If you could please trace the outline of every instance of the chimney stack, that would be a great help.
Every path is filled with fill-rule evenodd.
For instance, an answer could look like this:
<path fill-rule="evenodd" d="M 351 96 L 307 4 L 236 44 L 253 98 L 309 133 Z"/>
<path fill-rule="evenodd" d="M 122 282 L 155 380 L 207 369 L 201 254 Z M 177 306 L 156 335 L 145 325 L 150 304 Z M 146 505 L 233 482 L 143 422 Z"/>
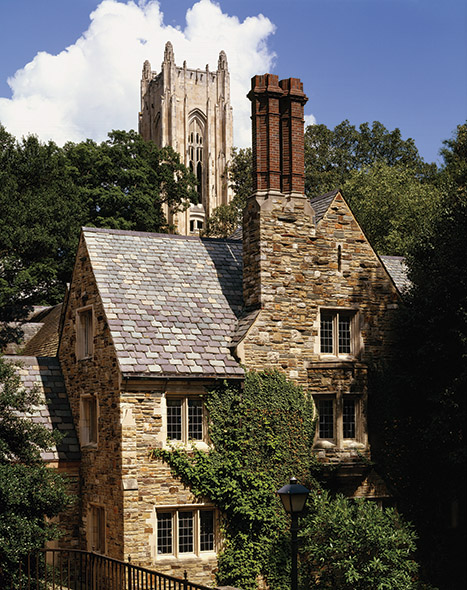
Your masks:
<path fill-rule="evenodd" d="M 285 194 L 304 194 L 304 129 L 303 108 L 308 99 L 303 91 L 303 85 L 299 79 L 293 78 L 278 81 L 278 76 L 270 74 L 253 76 L 251 90 L 247 97 L 252 101 L 252 141 L 254 188 L 255 192 L 279 191 Z"/>
<path fill-rule="evenodd" d="M 248 97 L 252 102 L 253 195 L 249 198 L 244 213 L 243 236 L 243 284 L 244 304 L 246 309 L 257 309 L 273 302 L 286 281 L 290 281 L 291 271 L 285 262 L 315 231 L 313 210 L 304 193 L 304 108 L 307 98 L 303 91 L 303 86 L 299 79 L 291 78 L 279 81 L 277 76 L 270 74 L 254 76 Z"/>

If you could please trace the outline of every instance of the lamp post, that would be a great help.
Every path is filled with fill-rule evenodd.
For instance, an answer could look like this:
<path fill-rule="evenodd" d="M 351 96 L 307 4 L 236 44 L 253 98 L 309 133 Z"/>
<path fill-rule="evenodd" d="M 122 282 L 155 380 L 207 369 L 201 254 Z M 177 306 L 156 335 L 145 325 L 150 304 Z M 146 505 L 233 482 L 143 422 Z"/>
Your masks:
<path fill-rule="evenodd" d="M 285 510 L 290 514 L 292 519 L 291 528 L 291 555 L 292 559 L 291 578 L 291 590 L 297 590 L 298 586 L 297 557 L 298 553 L 298 541 L 297 537 L 298 527 L 298 516 L 303 511 L 309 492 L 306 487 L 298 483 L 296 478 L 292 477 L 289 483 L 277 491 Z"/>

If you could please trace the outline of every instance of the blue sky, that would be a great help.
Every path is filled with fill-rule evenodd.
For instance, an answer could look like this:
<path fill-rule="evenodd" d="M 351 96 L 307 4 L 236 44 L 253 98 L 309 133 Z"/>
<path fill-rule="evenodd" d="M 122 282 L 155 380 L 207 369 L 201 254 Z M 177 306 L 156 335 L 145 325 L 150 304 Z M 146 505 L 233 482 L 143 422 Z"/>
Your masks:
<path fill-rule="evenodd" d="M 191 21 L 186 23 L 187 12 L 196 4 L 190 0 L 149 0 L 132 3 L 121 0 L 7 0 L 0 0 L 0 121 L 17 137 L 32 131 L 45 140 L 50 137 L 59 143 L 89 137 L 100 141 L 111 128 L 136 128 L 142 60 L 149 59 L 154 70 L 159 69 L 165 42 L 170 39 L 174 44 L 176 63 L 180 66 L 186 58 L 188 67 L 216 69 L 219 50 L 226 50 L 232 78 L 232 99 L 236 121 L 235 144 L 248 144 L 248 102 L 245 98 L 252 75 L 269 71 L 281 77 L 300 77 L 309 99 L 306 109 L 307 119 L 333 127 L 345 118 L 355 125 L 377 119 L 389 129 L 399 127 L 404 138 L 413 137 L 425 161 L 436 161 L 442 144 L 467 117 L 467 3 L 462 0 L 220 0 L 216 7 L 211 0 L 200 0 L 191 12 Z M 91 28 L 90 15 L 97 7 Z M 10 77 L 13 89 L 6 83 Z"/>

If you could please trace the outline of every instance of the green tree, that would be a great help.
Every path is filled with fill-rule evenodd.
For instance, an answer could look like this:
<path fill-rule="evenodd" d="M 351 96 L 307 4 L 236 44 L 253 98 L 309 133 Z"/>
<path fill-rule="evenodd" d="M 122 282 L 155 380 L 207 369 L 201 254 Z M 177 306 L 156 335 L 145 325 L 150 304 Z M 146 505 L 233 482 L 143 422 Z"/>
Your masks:
<path fill-rule="evenodd" d="M 15 367 L 0 357 L 0 586 L 6 588 L 17 578 L 19 562 L 31 551 L 43 547 L 46 541 L 57 538 L 59 531 L 49 520 L 58 514 L 68 506 L 71 500 L 67 493 L 65 480 L 55 471 L 46 467 L 39 454 L 51 447 L 56 442 L 53 434 L 42 425 L 32 422 L 27 416 L 39 400 L 37 390 L 21 387 L 20 380 Z"/>
<path fill-rule="evenodd" d="M 253 192 L 252 163 L 252 153 L 251 148 L 233 148 L 232 154 L 232 158 L 227 170 L 227 175 L 230 188 L 233 190 L 234 196 L 231 202 L 227 205 L 221 205 L 214 210 L 212 214 L 207 220 L 205 228 L 202 234 L 205 237 L 217 237 L 226 238 L 232 235 L 242 224 L 243 210 L 246 204 L 247 199 Z"/>
<path fill-rule="evenodd" d="M 382 160 L 359 170 L 352 171 L 342 187 L 343 193 L 370 242 L 379 254 L 396 255 L 406 255 L 414 241 L 432 225 L 437 206 L 442 194 L 441 188 L 431 183 L 421 182 L 414 170 L 401 164 L 391 166 Z"/>
<path fill-rule="evenodd" d="M 342 187 L 349 178 L 352 172 L 370 167 L 376 163 L 383 163 L 390 167 L 399 166 L 411 169 L 420 180 L 432 180 L 436 173 L 436 165 L 424 163 L 412 139 L 403 140 L 399 128 L 389 131 L 378 121 L 373 122 L 371 126 L 367 123 L 360 124 L 359 129 L 350 124 L 347 119 L 331 130 L 323 124 L 308 126 L 305 132 L 305 188 L 307 196 L 314 197 Z"/>
<path fill-rule="evenodd" d="M 364 500 L 350 501 L 342 496 L 332 498 L 327 491 L 317 494 L 312 494 L 308 504 L 308 511 L 301 524 L 300 531 L 301 544 L 302 580 L 303 587 L 315 590 L 373 590 L 378 589 L 407 590 L 419 587 L 416 581 L 418 566 L 413 558 L 416 549 L 414 532 L 394 509 L 381 509 L 374 503 Z"/>
<path fill-rule="evenodd" d="M 169 230 L 162 206 L 166 205 L 174 212 L 188 207 L 191 202 L 197 202 L 196 179 L 180 161 L 179 155 L 170 147 L 160 149 L 152 142 L 144 141 L 140 135 L 134 131 L 111 131 L 108 140 L 98 144 L 90 140 L 77 144 L 67 143 L 63 149 L 70 165 L 72 180 L 79 194 L 79 200 L 85 211 L 84 222 L 92 226 L 141 231 L 165 232 Z"/>
<path fill-rule="evenodd" d="M 445 162 L 439 180 L 446 186 L 431 226 L 425 228 L 412 248 L 408 260 L 413 287 L 400 311 L 396 350 L 398 354 L 383 379 L 371 413 L 378 432 L 385 432 L 384 443 L 374 445 L 376 457 L 386 471 L 386 476 L 392 483 L 400 507 L 416 526 L 420 539 L 420 559 L 433 583 L 447 590 L 466 588 L 464 560 L 466 548 L 465 536 L 466 458 L 465 434 L 467 375 L 467 268 L 465 261 L 467 246 L 467 186 L 466 177 L 467 125 L 460 125 L 453 139 L 445 143 L 443 154 Z"/>
<path fill-rule="evenodd" d="M 69 279 L 82 220 L 81 211 L 74 186 L 69 177 L 66 157 L 61 149 L 52 142 L 43 145 L 36 137 L 31 136 L 18 143 L 0 126 L 0 350 L 6 339 L 19 338 L 20 332 L 7 322 L 22 320 L 33 304 L 54 303 L 62 298 L 65 284 Z"/>

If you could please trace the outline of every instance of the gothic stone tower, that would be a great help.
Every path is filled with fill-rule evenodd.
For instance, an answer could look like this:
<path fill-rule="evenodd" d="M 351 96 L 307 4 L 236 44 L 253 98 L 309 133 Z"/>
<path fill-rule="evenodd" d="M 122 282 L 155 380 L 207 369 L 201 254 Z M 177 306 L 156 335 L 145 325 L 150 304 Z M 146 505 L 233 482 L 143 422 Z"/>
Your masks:
<path fill-rule="evenodd" d="M 145 140 L 152 140 L 160 147 L 170 145 L 180 154 L 184 164 L 192 170 L 198 179 L 200 204 L 191 206 L 186 212 L 173 215 L 170 211 L 166 212 L 169 223 L 174 223 L 180 234 L 197 234 L 203 226 L 205 220 L 217 206 L 228 203 L 231 198 L 225 173 L 227 164 L 230 160 L 233 138 L 233 122 L 230 101 L 230 79 L 225 52 L 220 52 L 217 72 L 210 72 L 207 64 L 204 71 L 187 68 L 186 61 L 181 68 L 176 66 L 172 44 L 167 41 L 160 74 L 152 71 L 150 63 L 146 60 L 143 67 L 141 86 L 141 111 L 139 117 L 139 132 Z"/>

